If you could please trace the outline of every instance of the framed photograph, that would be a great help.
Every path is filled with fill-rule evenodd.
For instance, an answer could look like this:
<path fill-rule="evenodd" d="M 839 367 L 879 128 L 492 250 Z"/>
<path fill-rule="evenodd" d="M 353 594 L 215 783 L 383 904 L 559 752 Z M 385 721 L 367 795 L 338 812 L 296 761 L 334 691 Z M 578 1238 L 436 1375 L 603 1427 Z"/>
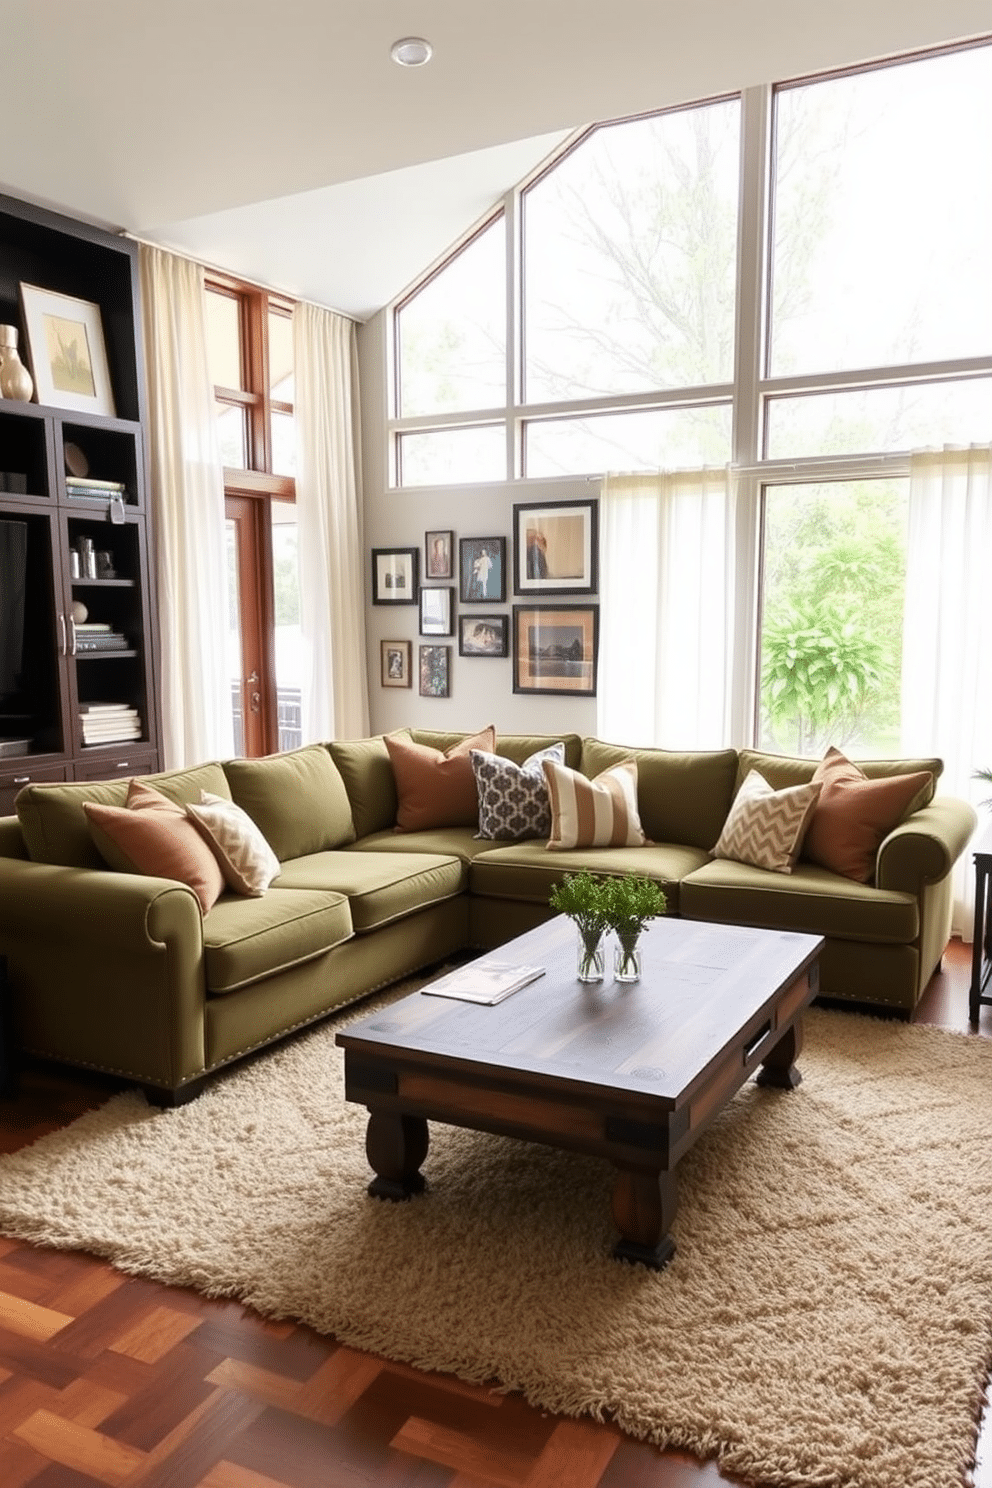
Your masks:
<path fill-rule="evenodd" d="M 454 532 L 449 530 L 425 532 L 425 579 L 451 579 L 453 575 Z"/>
<path fill-rule="evenodd" d="M 506 600 L 506 539 L 502 537 L 462 538 L 459 545 L 460 600 L 467 603 L 500 603 Z"/>
<path fill-rule="evenodd" d="M 373 604 L 416 604 L 418 595 L 418 562 L 419 550 L 415 548 L 372 549 L 372 570 Z"/>
<path fill-rule="evenodd" d="M 596 695 L 596 672 L 598 656 L 598 605 L 513 606 L 514 656 L 513 692 L 518 693 L 547 693 L 592 696 Z"/>
<path fill-rule="evenodd" d="M 590 594 L 598 591 L 598 500 L 591 499 L 571 502 L 513 504 L 514 540 L 514 594 Z"/>
<path fill-rule="evenodd" d="M 421 696 L 434 697 L 448 697 L 450 693 L 450 646 L 429 644 L 419 646 L 419 692 Z"/>
<path fill-rule="evenodd" d="M 115 411 L 100 305 L 21 282 L 20 293 L 28 356 L 37 402 L 59 408 L 113 416 Z"/>
<path fill-rule="evenodd" d="M 382 640 L 380 644 L 381 666 L 381 686 L 386 687 L 410 688 L 412 684 L 412 643 L 408 640 Z"/>
<path fill-rule="evenodd" d="M 420 589 L 420 633 L 426 635 L 453 635 L 453 587 L 426 587 Z"/>
<path fill-rule="evenodd" d="M 507 615 L 484 614 L 459 615 L 459 654 L 463 656 L 496 657 L 506 657 L 508 653 L 509 626 Z"/>

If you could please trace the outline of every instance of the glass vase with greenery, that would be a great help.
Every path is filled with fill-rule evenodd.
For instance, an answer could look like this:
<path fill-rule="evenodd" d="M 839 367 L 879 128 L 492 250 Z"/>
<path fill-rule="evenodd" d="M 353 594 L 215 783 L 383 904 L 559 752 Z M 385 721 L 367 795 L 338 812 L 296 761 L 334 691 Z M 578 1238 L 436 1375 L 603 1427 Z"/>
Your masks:
<path fill-rule="evenodd" d="M 584 869 L 577 873 L 566 873 L 561 882 L 552 888 L 549 899 L 552 908 L 569 917 L 576 925 L 580 942 L 578 969 L 577 975 L 580 981 L 601 980 L 603 975 L 603 961 L 602 938 L 609 924 L 606 914 L 606 899 L 604 893 L 604 881 Z"/>
<path fill-rule="evenodd" d="M 605 908 L 609 925 L 616 935 L 619 945 L 615 971 L 617 980 L 637 980 L 640 972 L 638 946 L 639 938 L 648 920 L 664 914 L 667 907 L 665 895 L 655 882 L 641 875 L 629 873 L 623 876 L 607 879 L 604 884 Z"/>

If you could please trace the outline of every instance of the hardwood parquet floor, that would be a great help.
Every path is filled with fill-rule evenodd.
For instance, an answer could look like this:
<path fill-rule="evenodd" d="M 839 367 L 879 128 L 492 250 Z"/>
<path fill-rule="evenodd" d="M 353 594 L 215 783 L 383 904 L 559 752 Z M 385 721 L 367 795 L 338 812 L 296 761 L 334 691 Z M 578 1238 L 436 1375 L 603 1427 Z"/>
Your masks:
<path fill-rule="evenodd" d="M 613 1424 L 548 1416 L 515 1396 L 414 1370 L 346 1347 L 299 1324 L 266 1321 L 239 1304 L 128 1277 L 92 1256 L 41 1249 L 0 1237 L 0 1488 L 310 1488 L 650 1488 L 711 1488 L 731 1482 L 711 1463 L 628 1439 Z M 23 1069 L 13 1094 L 0 1100 L 0 1151 L 11 1152 L 107 1099 L 115 1086 L 99 1079 L 41 1067 Z M 954 942 L 917 1011 L 917 1020 L 966 1031 L 970 949 Z M 992 1488 L 992 1429 L 985 1424 L 975 1488 Z M 983 1010 L 978 1036 L 992 1036 L 992 1008 Z"/>

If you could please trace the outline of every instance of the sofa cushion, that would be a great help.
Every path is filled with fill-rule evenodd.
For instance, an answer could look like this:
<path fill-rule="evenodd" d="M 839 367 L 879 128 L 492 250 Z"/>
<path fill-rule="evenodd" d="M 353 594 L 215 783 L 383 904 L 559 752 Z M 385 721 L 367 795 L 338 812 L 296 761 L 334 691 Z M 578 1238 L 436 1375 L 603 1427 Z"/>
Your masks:
<path fill-rule="evenodd" d="M 319 853 L 295 859 L 284 864 L 278 883 L 280 889 L 322 889 L 344 894 L 348 897 L 352 923 L 356 934 L 366 933 L 392 921 L 403 918 L 460 893 L 467 887 L 467 870 L 461 859 L 433 854 L 364 852 L 353 849 L 346 852 Z"/>
<path fill-rule="evenodd" d="M 597 874 L 621 876 L 629 872 L 642 874 L 657 882 L 666 896 L 668 914 L 678 914 L 680 880 L 708 862 L 708 854 L 701 849 L 672 844 L 650 844 L 637 848 L 605 848 L 597 850 L 593 866 L 588 849 L 548 854 L 542 842 L 523 842 L 505 845 L 491 845 L 488 851 L 474 858 L 469 867 L 470 892 L 476 896 L 548 906 L 551 889 L 568 873 L 576 873 L 592 865 Z"/>
<path fill-rule="evenodd" d="M 215 857 L 227 886 L 236 892 L 257 897 L 263 894 L 280 871 L 279 861 L 259 829 L 245 811 L 234 802 L 202 792 L 201 803 L 190 803 L 185 810 Z"/>
<path fill-rule="evenodd" d="M 916 806 L 922 805 L 932 794 L 933 782 L 929 772 L 917 772 L 873 780 L 835 748 L 831 748 L 814 772 L 813 782 L 821 784 L 821 791 L 805 842 L 804 855 L 811 861 L 865 884 L 874 877 L 878 849 L 885 836 Z"/>
<path fill-rule="evenodd" d="M 645 833 L 651 841 L 685 844 L 710 850 L 716 844 L 729 811 L 734 791 L 738 757 L 736 750 L 678 752 L 645 748 L 626 748 L 587 737 L 583 742 L 581 769 L 592 778 L 623 759 L 635 759 L 638 769 L 638 810 Z"/>
<path fill-rule="evenodd" d="M 327 748 L 342 777 L 350 803 L 356 839 L 393 827 L 396 821 L 397 799 L 395 777 L 384 739 L 381 735 L 366 739 L 329 741 Z"/>
<path fill-rule="evenodd" d="M 631 760 L 617 764 L 591 780 L 581 773 L 546 758 L 543 764 L 551 805 L 551 830 L 546 846 L 554 851 L 578 848 L 637 847 L 644 844 L 645 836 L 639 819 L 637 803 L 637 764 Z"/>
<path fill-rule="evenodd" d="M 566 732 L 556 734 L 538 735 L 497 734 L 493 752 L 520 765 L 532 755 L 559 742 L 564 744 L 565 752 L 564 763 L 571 768 L 581 768 L 582 737 L 575 733 Z M 464 734 L 422 729 L 415 729 L 408 731 L 414 742 L 446 752 L 454 745 L 464 741 L 468 736 Z"/>
<path fill-rule="evenodd" d="M 456 857 L 463 862 L 470 862 L 478 855 L 492 849 L 494 845 L 491 839 L 479 839 L 470 827 L 447 827 L 400 834 L 392 828 L 372 834 L 349 846 L 346 851 L 388 852 L 396 854 L 419 853 Z"/>
<path fill-rule="evenodd" d="M 434 827 L 476 825 L 478 820 L 478 797 L 470 757 L 471 749 L 493 752 L 496 731 L 491 725 L 478 733 L 460 740 L 444 751 L 416 743 L 405 733 L 385 736 L 385 744 L 394 772 L 398 804 L 395 824 L 400 831 L 413 831 Z"/>
<path fill-rule="evenodd" d="M 485 839 L 507 841 L 549 837 L 551 830 L 551 807 L 547 783 L 542 767 L 545 760 L 564 764 L 564 742 L 557 742 L 529 756 L 521 765 L 500 755 L 472 749 L 470 757 L 478 794 L 478 836 Z"/>
<path fill-rule="evenodd" d="M 773 871 L 791 874 L 822 788 L 819 783 L 792 786 L 775 791 L 757 771 L 751 771 L 736 796 L 720 837 L 713 851 L 715 857 L 735 860 Z"/>
<path fill-rule="evenodd" d="M 109 781 L 25 786 L 18 794 L 15 807 L 29 856 L 33 861 L 77 867 L 102 868 L 106 866 L 93 841 L 83 807 L 85 801 L 122 807 L 127 797 L 129 779 Z M 220 763 L 208 763 L 183 770 L 157 773 L 143 778 L 168 799 L 182 805 L 199 800 L 201 789 L 229 799 L 230 791 Z"/>
<path fill-rule="evenodd" d="M 203 916 L 207 914 L 224 889 L 223 876 L 212 851 L 187 816 L 185 808 L 170 801 L 147 783 L 131 780 L 124 807 L 85 802 L 82 807 L 101 856 L 112 869 L 174 880 L 185 884 L 195 892 Z"/>
<path fill-rule="evenodd" d="M 353 930 L 347 897 L 329 891 L 296 889 L 287 891 L 276 885 L 261 899 L 224 894 L 204 923 L 203 936 L 207 991 L 214 995 L 225 994 L 318 957 L 352 936 Z"/>
<path fill-rule="evenodd" d="M 815 759 L 777 754 L 750 749 L 742 749 L 740 753 L 735 788 L 737 790 L 750 770 L 755 769 L 776 789 L 791 785 L 806 783 L 812 780 L 820 762 Z M 860 760 L 855 763 L 868 779 L 887 778 L 894 775 L 928 772 L 932 776 L 928 795 L 918 803 L 925 806 L 933 796 L 937 780 L 943 772 L 943 761 L 937 757 L 922 758 Z"/>
<path fill-rule="evenodd" d="M 344 781 L 325 746 L 311 744 L 300 749 L 257 759 L 237 759 L 224 762 L 231 797 L 255 822 L 280 862 L 309 853 L 336 848 L 355 839 L 355 829 Z"/>
<path fill-rule="evenodd" d="M 792 874 L 786 875 L 719 858 L 684 877 L 680 887 L 679 912 L 685 918 L 825 935 L 834 939 L 910 945 L 919 932 L 919 908 L 915 895 L 872 888 L 800 860 Z"/>

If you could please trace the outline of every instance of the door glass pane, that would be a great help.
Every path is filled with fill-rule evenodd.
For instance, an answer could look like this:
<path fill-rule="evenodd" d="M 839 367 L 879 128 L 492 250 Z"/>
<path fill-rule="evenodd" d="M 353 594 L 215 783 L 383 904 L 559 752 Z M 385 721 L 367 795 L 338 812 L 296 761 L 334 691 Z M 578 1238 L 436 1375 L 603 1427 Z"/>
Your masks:
<path fill-rule="evenodd" d="M 771 487 L 765 491 L 760 676 L 759 746 L 787 754 L 820 757 L 831 744 L 858 757 L 887 757 L 899 753 L 900 695 L 908 494 L 907 480 L 889 479 Z"/>
<path fill-rule="evenodd" d="M 505 226 L 502 215 L 476 237 L 400 309 L 396 321 L 400 414 L 406 416 L 447 411 L 494 408 L 506 402 L 506 309 Z"/>
<path fill-rule="evenodd" d="M 992 342 L 992 280 L 987 250 L 992 233 L 992 47 L 981 47 L 785 89 L 777 93 L 771 363 L 773 376 L 926 361 L 987 353 Z"/>
<path fill-rule="evenodd" d="M 301 704 L 304 660 L 300 618 L 300 609 L 296 507 L 291 502 L 273 501 L 271 505 L 275 618 L 275 649 L 278 714 L 278 748 L 282 751 L 299 747 L 302 742 Z"/>
<path fill-rule="evenodd" d="M 274 474 L 293 476 L 296 472 L 295 415 L 273 411 L 271 416 L 272 426 L 272 468 Z"/>
<path fill-rule="evenodd" d="M 243 692 L 242 688 L 243 666 L 240 618 L 241 609 L 237 539 L 237 524 L 229 518 L 226 522 L 228 625 L 226 640 L 227 666 L 230 683 L 230 692 L 234 737 L 235 756 L 244 756 Z"/>
<path fill-rule="evenodd" d="M 730 100 L 599 128 L 525 193 L 524 201 L 525 396 L 528 402 L 625 393 L 730 381 L 733 372 L 736 250 L 739 182 L 739 101 Z"/>
<path fill-rule="evenodd" d="M 525 472 L 528 477 L 595 474 L 618 470 L 628 471 L 683 468 L 708 464 L 725 464 L 731 457 L 731 416 L 729 404 L 713 407 L 651 411 L 573 419 L 528 421 L 525 427 Z"/>
<path fill-rule="evenodd" d="M 270 310 L 268 314 L 268 339 L 270 390 L 272 398 L 291 403 L 294 399 L 294 371 L 292 318 Z"/>
<path fill-rule="evenodd" d="M 400 435 L 399 442 L 401 469 L 401 485 L 406 486 L 464 483 L 500 480 L 506 479 L 506 446 L 504 428 L 500 425 L 448 430 L 431 433 Z"/>
<path fill-rule="evenodd" d="M 247 431 L 245 411 L 240 405 L 225 404 L 219 401 L 215 403 L 221 458 L 224 466 L 237 469 L 247 469 Z"/>
<path fill-rule="evenodd" d="M 207 289 L 204 297 L 208 364 L 211 381 L 216 386 L 244 391 L 241 338 L 241 307 L 237 298 Z"/>

